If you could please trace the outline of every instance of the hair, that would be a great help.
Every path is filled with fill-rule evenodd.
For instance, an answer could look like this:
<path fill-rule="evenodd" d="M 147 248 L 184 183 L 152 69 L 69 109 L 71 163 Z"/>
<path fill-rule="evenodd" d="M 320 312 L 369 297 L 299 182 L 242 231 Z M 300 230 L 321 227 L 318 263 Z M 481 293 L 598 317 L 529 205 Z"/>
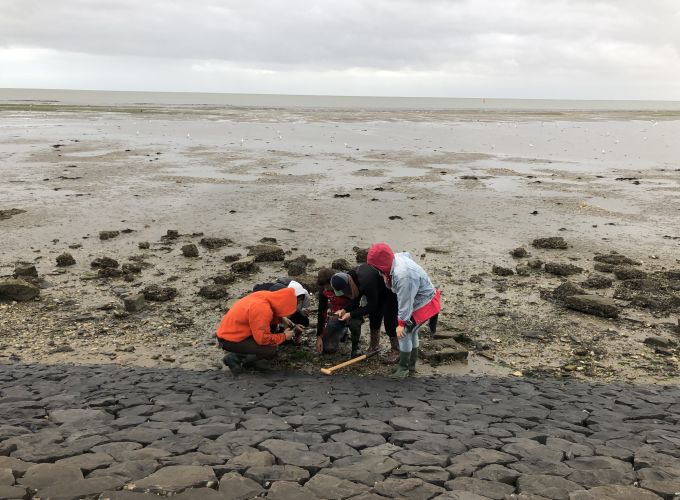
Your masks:
<path fill-rule="evenodd" d="M 330 284 L 331 277 L 337 272 L 330 268 L 323 268 L 318 271 L 317 280 L 317 285 L 321 287 L 325 286 Z"/>

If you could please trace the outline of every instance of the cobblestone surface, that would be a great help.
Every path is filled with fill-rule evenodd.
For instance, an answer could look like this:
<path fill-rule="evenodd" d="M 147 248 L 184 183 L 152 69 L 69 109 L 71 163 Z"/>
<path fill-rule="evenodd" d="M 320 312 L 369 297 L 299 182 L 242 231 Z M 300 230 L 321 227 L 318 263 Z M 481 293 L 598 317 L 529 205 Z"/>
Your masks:
<path fill-rule="evenodd" d="M 277 499 L 411 498 L 418 499 L 669 499 L 680 498 L 680 388 L 656 386 L 596 385 L 550 380 L 475 378 L 426 378 L 403 381 L 345 377 L 315 377 L 285 374 L 234 378 L 219 371 L 207 372 L 133 367 L 0 364 L 0 499 L 21 498 L 62 499 L 90 498 L 141 499 L 174 494 L 179 499 L 245 499 L 265 496 Z"/>

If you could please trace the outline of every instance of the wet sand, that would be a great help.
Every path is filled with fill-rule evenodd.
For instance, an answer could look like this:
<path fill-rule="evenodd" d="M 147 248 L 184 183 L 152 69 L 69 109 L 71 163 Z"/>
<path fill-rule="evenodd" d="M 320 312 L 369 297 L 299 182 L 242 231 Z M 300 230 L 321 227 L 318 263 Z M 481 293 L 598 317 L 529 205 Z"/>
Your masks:
<path fill-rule="evenodd" d="M 338 257 L 354 262 L 354 249 L 380 240 L 413 254 L 428 271 L 445 296 L 441 328 L 470 349 L 468 364 L 422 365 L 422 373 L 514 373 L 653 382 L 678 382 L 678 307 L 654 311 L 617 298 L 621 313 L 614 321 L 573 311 L 540 297 L 566 280 L 540 270 L 525 276 L 500 277 L 491 273 L 494 264 L 513 268 L 524 260 L 511 258 L 509 250 L 523 245 L 537 259 L 577 264 L 584 272 L 568 279 L 577 284 L 593 274 L 593 255 L 616 251 L 640 262 L 648 274 L 680 268 L 680 166 L 675 138 L 680 134 L 680 117 L 668 112 L 449 112 L 196 108 L 144 108 L 107 111 L 83 108 L 29 110 L 14 106 L 0 110 L 0 210 L 25 210 L 0 221 L 0 276 L 10 276 L 17 261 L 33 262 L 46 283 L 39 300 L 25 303 L 0 302 L 0 356 L 31 362 L 121 363 L 204 368 L 218 366 L 221 355 L 214 347 L 213 332 L 227 305 L 224 300 L 206 300 L 196 294 L 213 276 L 230 271 L 223 256 L 246 251 L 264 237 L 273 238 L 292 257 L 304 254 L 316 260 L 308 269 L 309 275 Z M 106 255 L 123 262 L 140 254 L 149 265 L 131 283 L 118 279 L 91 279 L 90 261 Z M 151 284 L 175 286 L 179 297 L 132 315 L 120 314 L 121 297 Z M 228 287 L 232 302 L 256 283 L 287 274 L 280 262 L 260 264 L 261 273 L 240 277 Z M 346 352 L 322 361 L 309 351 L 314 335 L 310 330 L 306 351 L 284 351 L 284 363 L 307 372 L 342 359 Z M 180 246 L 201 240 L 196 234 L 233 239 L 234 244 L 211 252 L 199 246 L 198 259 L 183 258 Z M 532 239 L 560 235 L 570 244 L 564 251 L 531 248 Z M 55 268 L 55 257 L 68 250 L 78 263 L 68 268 Z M 101 242 L 99 231 L 132 229 L 129 233 Z M 355 370 L 366 373 L 383 372 L 389 368 L 375 361 Z M 651 336 L 667 341 L 663 351 L 642 342 Z M 171 242 L 160 241 L 170 228 L 183 235 Z M 611 297 L 619 282 L 614 287 L 592 292 Z M 143 240 L 152 243 L 148 251 L 137 248 Z M 426 252 L 430 246 L 446 253 Z"/>

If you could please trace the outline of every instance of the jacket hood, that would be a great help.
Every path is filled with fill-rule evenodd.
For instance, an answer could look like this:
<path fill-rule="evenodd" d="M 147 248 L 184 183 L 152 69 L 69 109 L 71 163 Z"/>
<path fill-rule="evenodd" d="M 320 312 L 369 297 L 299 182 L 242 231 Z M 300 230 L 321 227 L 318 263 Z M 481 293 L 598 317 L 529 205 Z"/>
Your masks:
<path fill-rule="evenodd" d="M 272 292 L 265 292 L 265 299 L 270 305 L 275 316 L 280 317 L 286 317 L 291 315 L 297 311 L 297 299 L 295 291 L 293 288 L 285 288 Z"/>
<path fill-rule="evenodd" d="M 382 274 L 389 277 L 391 272 L 392 264 L 394 260 L 394 253 L 390 247 L 385 243 L 377 243 L 372 245 L 368 252 L 367 259 L 367 263 L 373 267 L 377 268 Z"/>
<path fill-rule="evenodd" d="M 301 308 L 307 308 L 310 304 L 310 300 L 309 293 L 298 281 L 291 280 L 288 287 L 294 290 L 296 297 L 303 296 L 303 300 Z"/>

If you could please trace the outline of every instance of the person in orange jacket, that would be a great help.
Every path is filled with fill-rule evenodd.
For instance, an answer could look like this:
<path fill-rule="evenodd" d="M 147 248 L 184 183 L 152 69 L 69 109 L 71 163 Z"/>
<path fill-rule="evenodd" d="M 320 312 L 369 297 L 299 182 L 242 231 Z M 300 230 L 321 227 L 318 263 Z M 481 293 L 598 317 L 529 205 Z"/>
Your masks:
<path fill-rule="evenodd" d="M 235 374 L 241 373 L 245 367 L 252 366 L 256 368 L 264 368 L 265 360 L 273 358 L 276 354 L 278 345 L 293 338 L 295 334 L 294 328 L 287 328 L 281 333 L 273 333 L 272 328 L 277 326 L 289 316 L 295 313 L 300 303 L 304 301 L 307 295 L 303 288 L 297 289 L 291 286 L 275 291 L 260 291 L 252 293 L 237 301 L 224 317 L 219 326 L 216 333 L 220 347 L 229 353 L 223 359 L 223 363 Z"/>

